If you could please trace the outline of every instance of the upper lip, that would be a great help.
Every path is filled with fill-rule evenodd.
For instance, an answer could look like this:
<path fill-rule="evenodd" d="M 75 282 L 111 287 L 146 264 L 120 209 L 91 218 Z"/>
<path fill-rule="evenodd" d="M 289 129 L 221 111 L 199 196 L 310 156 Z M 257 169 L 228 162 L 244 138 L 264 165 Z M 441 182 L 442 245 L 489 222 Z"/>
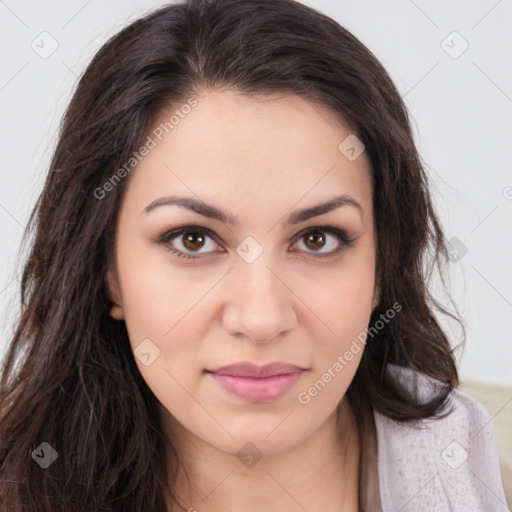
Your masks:
<path fill-rule="evenodd" d="M 210 372 L 233 376 L 248 377 L 257 378 L 270 377 L 278 375 L 301 372 L 305 368 L 279 361 L 260 366 L 249 362 L 244 362 L 227 365 L 213 370 L 206 370 Z"/>

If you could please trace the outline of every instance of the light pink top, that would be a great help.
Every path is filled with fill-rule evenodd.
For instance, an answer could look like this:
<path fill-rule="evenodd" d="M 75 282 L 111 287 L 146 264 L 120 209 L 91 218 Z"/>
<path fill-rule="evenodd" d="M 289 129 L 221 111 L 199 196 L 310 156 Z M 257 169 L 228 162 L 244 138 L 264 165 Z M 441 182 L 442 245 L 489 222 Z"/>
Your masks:
<path fill-rule="evenodd" d="M 497 440 L 490 415 L 478 401 L 455 389 L 450 402 L 453 406 L 453 412 L 443 419 L 418 421 L 415 425 L 398 423 L 374 411 L 377 432 L 378 452 L 378 470 L 382 512 L 509 512 L 500 472 Z M 405 382 L 412 391 L 416 389 L 420 400 L 425 400 L 432 394 L 435 381 L 417 372 L 390 364 L 389 371 Z"/>

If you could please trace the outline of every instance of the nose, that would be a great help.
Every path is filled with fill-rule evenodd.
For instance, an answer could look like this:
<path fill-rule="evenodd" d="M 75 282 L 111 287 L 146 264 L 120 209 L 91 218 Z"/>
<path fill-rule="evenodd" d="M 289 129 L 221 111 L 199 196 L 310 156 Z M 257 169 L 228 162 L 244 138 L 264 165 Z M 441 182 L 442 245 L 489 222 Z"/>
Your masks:
<path fill-rule="evenodd" d="M 231 334 L 239 337 L 244 335 L 253 342 L 263 343 L 274 340 L 280 335 L 294 328 L 297 322 L 297 318 L 294 309 L 294 294 L 290 288 L 292 288 L 278 272 L 270 267 L 267 260 L 262 256 L 250 264 L 241 259 L 237 261 L 225 284 L 226 288 L 227 303 L 223 311 L 223 327 Z"/>

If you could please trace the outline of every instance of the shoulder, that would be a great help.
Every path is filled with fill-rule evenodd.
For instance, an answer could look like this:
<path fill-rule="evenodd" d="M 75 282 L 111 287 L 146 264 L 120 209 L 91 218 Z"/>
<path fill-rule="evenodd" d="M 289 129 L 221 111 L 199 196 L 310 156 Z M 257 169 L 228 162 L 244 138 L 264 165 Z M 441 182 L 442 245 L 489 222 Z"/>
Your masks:
<path fill-rule="evenodd" d="M 374 411 L 377 432 L 379 481 L 383 512 L 400 510 L 404 512 L 439 511 L 467 512 L 508 511 L 501 479 L 496 437 L 491 417 L 481 404 L 467 395 L 455 389 L 450 396 L 448 407 L 450 413 L 443 418 L 400 423 Z M 410 369 L 389 365 L 388 370 L 423 401 L 435 393 L 437 381 Z"/>

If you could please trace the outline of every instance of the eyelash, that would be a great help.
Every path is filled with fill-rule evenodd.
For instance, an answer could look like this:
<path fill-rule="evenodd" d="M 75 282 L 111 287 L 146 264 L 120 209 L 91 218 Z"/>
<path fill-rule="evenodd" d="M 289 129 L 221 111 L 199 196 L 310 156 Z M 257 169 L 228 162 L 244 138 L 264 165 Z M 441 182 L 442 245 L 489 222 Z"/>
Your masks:
<path fill-rule="evenodd" d="M 214 233 L 210 230 L 196 225 L 186 225 L 166 232 L 156 238 L 156 242 L 165 246 L 165 248 L 178 257 L 190 260 L 200 259 L 203 256 L 191 255 L 170 247 L 169 242 L 183 234 L 189 232 L 197 233 L 211 238 L 216 242 Z M 328 253 L 322 253 L 306 252 L 314 258 L 325 258 L 333 256 L 352 246 L 355 239 L 349 239 L 345 231 L 331 226 L 315 226 L 302 231 L 295 236 L 295 242 L 311 233 L 327 233 L 335 236 L 341 242 L 338 248 Z"/>

